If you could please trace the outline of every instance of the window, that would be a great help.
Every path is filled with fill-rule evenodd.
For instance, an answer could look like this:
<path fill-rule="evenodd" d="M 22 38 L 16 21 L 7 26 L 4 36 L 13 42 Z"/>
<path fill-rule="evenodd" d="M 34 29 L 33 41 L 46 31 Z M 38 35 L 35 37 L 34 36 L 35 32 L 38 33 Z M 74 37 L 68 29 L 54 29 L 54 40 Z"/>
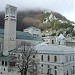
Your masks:
<path fill-rule="evenodd" d="M 6 8 L 6 14 L 8 14 L 9 10 L 10 9 Z"/>
<path fill-rule="evenodd" d="M 71 74 L 73 74 L 72 71 L 72 67 L 71 70 Z"/>
<path fill-rule="evenodd" d="M 47 74 L 49 75 L 49 68 Z"/>
<path fill-rule="evenodd" d="M 58 57 L 54 56 L 54 62 L 57 62 L 57 58 Z"/>
<path fill-rule="evenodd" d="M 43 74 L 43 68 L 41 68 L 41 74 Z"/>
<path fill-rule="evenodd" d="M 5 61 L 5 66 L 7 66 L 7 61 Z"/>
<path fill-rule="evenodd" d="M 50 61 L 50 56 L 48 54 L 48 61 Z"/>
<path fill-rule="evenodd" d="M 71 55 L 70 57 L 70 62 L 71 60 Z"/>
<path fill-rule="evenodd" d="M 43 67 L 43 64 L 41 64 L 41 67 Z"/>
<path fill-rule="evenodd" d="M 68 75 L 68 71 L 67 69 L 67 74 L 65 75 Z"/>
<path fill-rule="evenodd" d="M 73 56 L 73 62 L 74 60 L 74 54 Z"/>
<path fill-rule="evenodd" d="M 57 71 L 55 69 L 55 75 L 57 75 Z"/>
<path fill-rule="evenodd" d="M 15 14 L 15 9 L 11 9 L 11 13 L 14 14 Z"/>
<path fill-rule="evenodd" d="M 1 42 L 0 44 L 0 52 L 1 50 Z"/>
<path fill-rule="evenodd" d="M 4 70 L 5 72 L 5 67 Z"/>
<path fill-rule="evenodd" d="M 74 71 L 75 70 L 73 65 L 73 74 L 75 74 Z"/>
<path fill-rule="evenodd" d="M 60 42 L 59 40 L 59 44 L 60 46 Z"/>
<path fill-rule="evenodd" d="M 4 66 L 4 61 L 2 61 L 2 66 Z"/>
<path fill-rule="evenodd" d="M 43 54 L 41 57 L 41 61 L 43 61 Z"/>
<path fill-rule="evenodd" d="M 54 66 L 55 69 L 58 69 L 56 68 L 58 67 Z"/>
<path fill-rule="evenodd" d="M 65 73 L 63 74 L 65 75 Z"/>
<path fill-rule="evenodd" d="M 48 66 L 48 69 L 47 74 L 49 75 L 53 75 L 51 73 L 51 69 L 49 64 Z"/>
<path fill-rule="evenodd" d="M 50 68 L 49 64 L 48 67 L 49 68 Z"/>
<path fill-rule="evenodd" d="M 33 55 L 33 58 L 35 58 L 35 55 Z"/>
<path fill-rule="evenodd" d="M 66 62 L 68 62 L 68 56 L 66 56 Z"/>
<path fill-rule="evenodd" d="M 52 44 L 54 44 L 54 40 L 52 40 Z"/>

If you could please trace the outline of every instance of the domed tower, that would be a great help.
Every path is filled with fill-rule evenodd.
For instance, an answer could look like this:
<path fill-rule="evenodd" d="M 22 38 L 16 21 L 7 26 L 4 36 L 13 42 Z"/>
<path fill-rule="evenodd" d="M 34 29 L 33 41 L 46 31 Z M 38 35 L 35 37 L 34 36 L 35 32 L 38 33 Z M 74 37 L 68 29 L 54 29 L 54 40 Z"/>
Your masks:
<path fill-rule="evenodd" d="M 5 21 L 4 34 L 4 46 L 3 55 L 8 55 L 8 51 L 11 50 L 12 50 L 16 48 L 16 28 L 17 14 L 17 8 L 13 6 L 7 4 L 5 10 Z"/>

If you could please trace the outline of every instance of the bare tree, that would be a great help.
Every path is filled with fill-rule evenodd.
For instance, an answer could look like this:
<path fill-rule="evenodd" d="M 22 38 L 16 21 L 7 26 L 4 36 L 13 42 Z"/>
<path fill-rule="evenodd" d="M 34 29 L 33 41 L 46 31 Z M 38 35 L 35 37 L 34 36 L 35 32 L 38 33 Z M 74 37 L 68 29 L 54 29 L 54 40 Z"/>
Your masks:
<path fill-rule="evenodd" d="M 20 71 L 21 75 L 27 75 L 27 72 L 33 72 L 31 70 L 35 69 L 36 72 L 37 68 L 37 64 L 35 60 L 35 56 L 37 52 L 37 51 L 34 50 L 34 46 L 31 46 L 31 43 L 26 42 L 22 42 L 21 44 L 21 48 L 22 49 L 18 50 L 18 53 L 20 54 L 19 58 L 18 56 L 17 65 Z M 34 56 L 34 57 L 33 58 L 33 56 Z"/>

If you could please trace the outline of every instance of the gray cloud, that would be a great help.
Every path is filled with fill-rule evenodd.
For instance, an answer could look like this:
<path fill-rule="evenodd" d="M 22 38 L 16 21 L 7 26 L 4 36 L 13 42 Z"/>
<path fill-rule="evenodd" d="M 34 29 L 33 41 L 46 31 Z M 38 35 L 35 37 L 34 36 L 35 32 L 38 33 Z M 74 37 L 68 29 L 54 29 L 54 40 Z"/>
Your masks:
<path fill-rule="evenodd" d="M 74 10 L 74 0 L 0 0 L 0 11 L 4 11 L 6 4 L 14 5 L 14 6 L 18 7 L 18 10 L 23 9 L 24 9 L 24 10 L 29 8 L 32 9 L 30 8 L 37 9 L 35 8 L 45 9 L 52 10 L 60 13 L 67 17 L 69 20 L 70 18 L 69 17 L 72 13 L 72 16 L 73 18 L 73 16 L 72 12 L 73 14 Z M 68 18 L 66 15 L 68 13 Z M 72 20 L 74 19 L 70 19 Z M 69 14 L 70 14 L 70 15 L 69 16 Z"/>

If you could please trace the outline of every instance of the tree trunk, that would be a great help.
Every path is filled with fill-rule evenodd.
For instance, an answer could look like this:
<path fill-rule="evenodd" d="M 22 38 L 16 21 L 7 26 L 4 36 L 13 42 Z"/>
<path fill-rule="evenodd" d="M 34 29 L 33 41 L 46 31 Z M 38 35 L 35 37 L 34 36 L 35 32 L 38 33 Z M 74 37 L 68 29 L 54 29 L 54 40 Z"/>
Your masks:
<path fill-rule="evenodd" d="M 24 75 L 27 75 L 27 71 L 24 71 Z"/>
<path fill-rule="evenodd" d="M 23 71 L 21 71 L 21 75 L 23 75 Z"/>

